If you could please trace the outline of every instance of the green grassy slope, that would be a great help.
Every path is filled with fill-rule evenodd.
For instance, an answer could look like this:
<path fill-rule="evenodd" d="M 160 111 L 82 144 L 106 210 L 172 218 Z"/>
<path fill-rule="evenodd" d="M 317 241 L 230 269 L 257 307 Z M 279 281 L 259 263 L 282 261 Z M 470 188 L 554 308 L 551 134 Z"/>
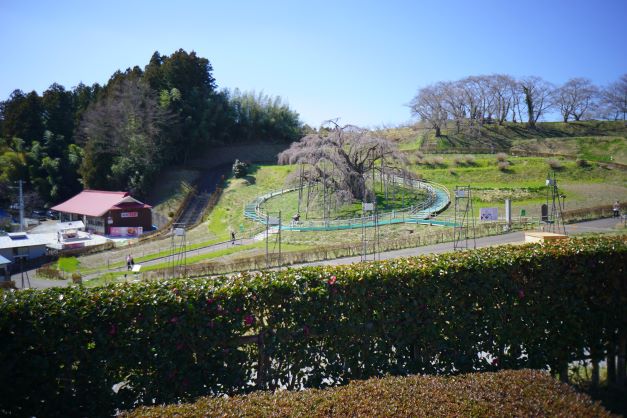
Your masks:
<path fill-rule="evenodd" d="M 421 150 L 425 152 L 478 152 L 503 151 L 517 153 L 542 153 L 559 154 L 584 158 L 596 161 L 615 162 L 627 165 L 627 126 L 621 121 L 585 121 L 581 122 L 540 122 L 535 129 L 528 128 L 523 124 L 506 123 L 501 126 L 494 124 L 486 124 L 481 129 L 473 132 L 463 129 L 458 133 L 453 124 L 443 129 L 441 138 L 435 138 L 434 132 L 418 128 L 412 131 L 413 135 L 398 132 L 393 135 L 402 150 Z"/>

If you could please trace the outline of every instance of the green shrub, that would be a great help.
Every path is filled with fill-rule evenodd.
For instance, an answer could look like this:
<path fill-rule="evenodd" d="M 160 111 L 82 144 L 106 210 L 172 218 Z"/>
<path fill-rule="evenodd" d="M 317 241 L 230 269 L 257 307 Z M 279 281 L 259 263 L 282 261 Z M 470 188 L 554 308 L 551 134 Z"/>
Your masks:
<path fill-rule="evenodd" d="M 620 327 L 627 327 L 627 239 L 622 237 L 571 240 L 549 245 L 508 246 L 455 253 L 334 267 L 326 266 L 204 279 L 185 279 L 114 285 L 93 289 L 77 287 L 5 293 L 0 296 L 0 382 L 3 386 L 0 414 L 24 416 L 104 416 L 142 404 L 183 402 L 202 395 L 235 394 L 257 389 L 323 387 L 386 374 L 445 374 L 513 368 L 560 369 L 568 362 L 583 359 L 591 351 L 601 358 Z"/>
<path fill-rule="evenodd" d="M 232 167 L 232 170 L 234 177 L 238 178 L 242 178 L 246 176 L 248 172 L 248 164 L 237 159 L 236 159 Z"/>
<path fill-rule="evenodd" d="M 582 158 L 578 158 L 576 161 L 576 165 L 581 168 L 585 168 L 590 166 L 590 165 L 587 160 Z"/>
<path fill-rule="evenodd" d="M 563 167 L 562 163 L 558 160 L 554 159 L 549 159 L 547 162 L 547 163 L 551 169 L 556 170 L 561 170 Z"/>
<path fill-rule="evenodd" d="M 421 376 L 393 377 L 352 382 L 345 386 L 321 390 L 310 390 L 290 392 L 256 392 L 249 395 L 226 398 L 204 397 L 191 404 L 173 405 L 158 407 L 143 407 L 121 416 L 125 418 L 188 417 L 192 418 L 204 416 L 221 417 L 265 416 L 284 417 L 368 417 L 497 416 L 504 417 L 508 416 L 529 417 L 533 416 L 612 417 L 601 405 L 592 401 L 588 396 L 577 393 L 573 388 L 554 379 L 546 373 L 529 370 L 514 370 L 495 373 L 478 373 L 446 377 Z"/>

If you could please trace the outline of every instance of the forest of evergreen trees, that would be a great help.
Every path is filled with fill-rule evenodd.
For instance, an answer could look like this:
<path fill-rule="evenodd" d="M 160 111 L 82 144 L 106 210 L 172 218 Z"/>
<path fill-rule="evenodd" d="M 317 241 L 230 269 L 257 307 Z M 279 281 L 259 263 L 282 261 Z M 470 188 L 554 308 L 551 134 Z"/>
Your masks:
<path fill-rule="evenodd" d="M 298 115 L 277 97 L 218 89 L 209 60 L 180 49 L 169 56 L 155 52 L 143 70 L 138 66 L 114 73 L 106 84 L 87 86 L 81 83 L 70 90 L 54 82 L 42 95 L 15 90 L 7 100 L 0 102 L 0 208 L 14 202 L 16 193 L 13 187 L 18 180 L 25 180 L 27 201 L 29 207 L 49 205 L 66 199 L 84 188 L 111 190 L 127 190 L 139 196 L 145 195 L 152 186 L 159 172 L 171 165 L 184 163 L 188 158 L 203 152 L 211 145 L 262 142 L 290 142 L 300 138 L 303 128 Z"/>

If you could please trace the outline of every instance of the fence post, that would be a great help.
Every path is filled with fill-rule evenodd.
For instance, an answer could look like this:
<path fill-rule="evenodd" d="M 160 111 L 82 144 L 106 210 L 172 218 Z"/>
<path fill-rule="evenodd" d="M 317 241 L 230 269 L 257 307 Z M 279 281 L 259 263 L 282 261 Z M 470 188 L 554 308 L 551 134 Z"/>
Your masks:
<path fill-rule="evenodd" d="M 258 355 L 258 360 L 257 381 L 256 383 L 257 389 L 265 389 L 266 373 L 266 365 L 267 361 L 265 351 L 265 346 L 264 342 L 263 331 L 260 331 L 258 335 L 257 341 Z"/>

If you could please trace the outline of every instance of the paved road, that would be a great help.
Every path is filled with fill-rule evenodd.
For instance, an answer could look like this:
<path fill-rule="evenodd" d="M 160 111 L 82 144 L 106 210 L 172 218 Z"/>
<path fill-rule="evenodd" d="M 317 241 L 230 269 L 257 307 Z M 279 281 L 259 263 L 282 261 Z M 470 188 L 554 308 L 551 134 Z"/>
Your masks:
<path fill-rule="evenodd" d="M 436 253 L 453 252 L 453 242 L 439 244 L 403 249 L 382 253 L 376 258 L 386 259 Z M 613 218 L 608 218 L 567 225 L 566 230 L 568 234 L 579 234 L 589 232 L 607 232 L 614 231 L 621 222 Z M 476 247 L 480 248 L 498 245 L 520 243 L 524 242 L 524 232 L 513 232 L 505 234 L 480 238 L 476 238 Z M 334 265 L 355 263 L 361 261 L 361 257 L 357 256 L 295 265 L 290 266 L 295 267 L 319 265 Z M 64 281 L 33 279 L 35 271 L 30 271 L 30 278 L 31 288 L 45 288 L 63 286 L 67 286 L 69 281 Z M 192 256 L 209 253 L 232 246 L 231 242 L 226 242 L 188 251 L 188 256 Z M 143 265 L 150 265 L 162 263 L 168 260 L 165 256 L 141 263 Z M 21 287 L 21 277 L 19 273 L 12 277 L 18 287 Z M 251 240 L 238 240 L 236 245 L 243 245 L 255 242 Z M 123 271 L 126 267 L 122 267 L 110 271 Z M 373 260 L 373 255 L 369 254 L 368 259 Z"/>
<path fill-rule="evenodd" d="M 451 252 L 454 251 L 453 242 L 444 243 L 412 248 L 409 248 L 381 253 L 376 259 L 387 259 L 420 255 Z M 590 232 L 608 232 L 613 231 L 620 222 L 615 219 L 609 218 L 567 225 L 566 226 L 566 231 L 568 235 Z M 476 240 L 476 248 L 480 248 L 507 244 L 524 243 L 524 232 L 513 232 L 505 234 L 478 238 Z M 361 257 L 356 256 L 296 265 L 297 266 L 332 265 L 349 264 L 361 261 Z M 368 254 L 368 260 L 373 260 L 374 255 Z"/>

